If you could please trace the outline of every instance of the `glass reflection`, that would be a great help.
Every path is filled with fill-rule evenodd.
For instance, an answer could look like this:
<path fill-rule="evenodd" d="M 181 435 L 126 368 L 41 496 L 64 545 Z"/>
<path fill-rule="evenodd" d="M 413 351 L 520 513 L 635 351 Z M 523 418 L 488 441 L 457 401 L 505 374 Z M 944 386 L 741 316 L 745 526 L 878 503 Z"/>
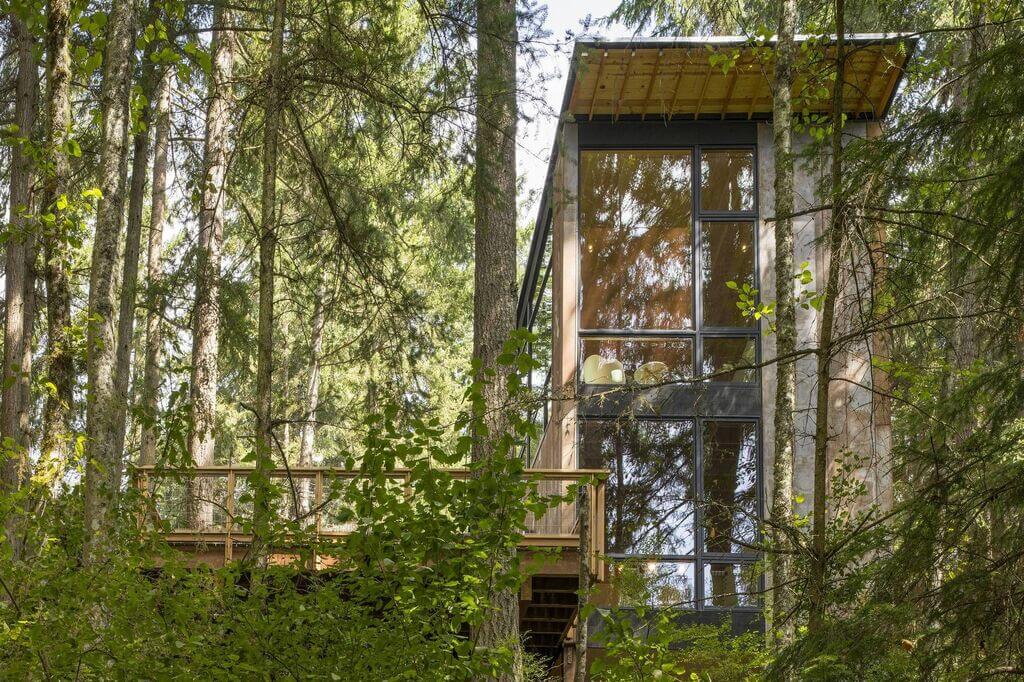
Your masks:
<path fill-rule="evenodd" d="M 704 325 L 720 327 L 751 327 L 754 321 L 738 307 L 738 293 L 726 284 L 732 280 L 740 286 L 747 284 L 754 287 L 754 255 L 753 222 L 727 222 L 705 221 L 701 225 L 701 264 L 702 310 Z"/>
<path fill-rule="evenodd" d="M 581 154 L 580 227 L 582 306 L 580 323 L 584 329 L 680 329 L 693 327 L 692 220 L 692 156 L 689 150 L 635 150 L 631 151 L 585 151 Z"/>
<path fill-rule="evenodd" d="M 537 389 L 542 389 L 551 364 L 552 357 L 553 319 L 553 288 L 554 276 L 551 271 L 539 278 L 531 300 L 535 303 L 534 316 L 531 331 L 537 334 L 538 340 L 530 345 L 533 358 L 537 361 L 539 366 L 532 371 L 531 386 Z M 547 264 L 550 269 L 552 240 L 550 233 L 545 243 L 544 255 L 541 262 Z"/>
<path fill-rule="evenodd" d="M 584 468 L 607 468 L 611 472 L 606 482 L 606 546 L 609 554 L 679 555 L 692 553 L 694 549 L 693 532 L 694 495 L 693 424 L 687 421 L 669 422 L 633 420 L 601 421 L 588 420 L 581 423 L 581 463 Z"/>
<path fill-rule="evenodd" d="M 752 211 L 754 207 L 754 167 L 753 152 L 749 150 L 706 150 L 701 152 L 700 195 L 701 211 Z"/>
<path fill-rule="evenodd" d="M 612 385 L 627 383 L 643 386 L 690 379 L 693 375 L 693 341 L 689 339 L 667 339 L 588 337 L 581 340 L 583 353 L 582 380 L 584 384 Z"/>
<path fill-rule="evenodd" d="M 761 603 L 761 591 L 758 573 L 755 564 L 734 564 L 719 562 L 708 562 L 704 568 L 704 604 L 719 607 L 759 607 Z"/>
<path fill-rule="evenodd" d="M 708 421 L 703 423 L 703 468 L 705 551 L 720 553 L 739 553 L 753 551 L 744 547 L 741 543 L 751 543 L 755 538 L 757 503 L 756 478 L 756 430 L 754 422 L 726 421 Z"/>
<path fill-rule="evenodd" d="M 703 354 L 701 374 L 713 382 L 734 382 L 757 383 L 757 370 L 752 367 L 756 364 L 756 344 L 754 338 L 747 337 L 733 338 L 705 337 L 703 341 Z"/>
<path fill-rule="evenodd" d="M 667 562 L 636 558 L 638 559 L 614 560 L 611 567 L 615 575 L 615 581 L 619 605 L 624 606 L 681 607 L 693 608 L 696 604 L 695 579 L 695 568 L 692 563 L 683 561 Z"/>

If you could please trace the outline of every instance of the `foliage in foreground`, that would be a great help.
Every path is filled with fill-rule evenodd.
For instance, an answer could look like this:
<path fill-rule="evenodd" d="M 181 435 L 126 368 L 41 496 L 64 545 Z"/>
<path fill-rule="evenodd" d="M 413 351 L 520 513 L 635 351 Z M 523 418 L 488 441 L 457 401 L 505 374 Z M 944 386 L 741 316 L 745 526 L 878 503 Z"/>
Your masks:
<path fill-rule="evenodd" d="M 0 667 L 7 678 L 104 679 L 462 679 L 504 667 L 508 651 L 476 648 L 471 632 L 489 608 L 489 595 L 503 587 L 518 589 L 524 577 L 518 566 L 495 562 L 495 558 L 515 548 L 529 517 L 569 497 L 540 495 L 515 455 L 522 438 L 534 427 L 510 407 L 510 432 L 499 436 L 494 458 L 469 465 L 470 476 L 444 469 L 464 463 L 475 438 L 487 436 L 479 422 L 464 418 L 449 426 L 417 420 L 399 427 L 396 407 L 367 418 L 361 451 L 338 455 L 361 473 L 357 479 L 333 481 L 326 498 L 335 522 L 353 524 L 354 532 L 335 543 L 318 542 L 318 553 L 327 570 L 308 572 L 308 550 L 316 540 L 303 521 L 282 515 L 267 529 L 256 528 L 250 518 L 237 519 L 241 531 L 257 533 L 252 553 L 223 568 L 190 565 L 160 538 L 169 523 L 141 529 L 136 520 L 152 512 L 151 500 L 131 487 L 122 502 L 118 549 L 99 563 L 83 566 L 80 494 L 77 486 L 42 509 L 25 531 L 33 553 L 24 561 L 13 562 L 7 545 L 0 566 L 7 599 L 0 603 Z M 299 548 L 293 565 L 265 566 L 259 560 L 267 546 Z M 529 372 L 531 360 L 513 351 L 526 337 L 520 334 L 508 344 L 505 356 Z M 514 373 L 509 380 L 513 400 L 523 400 L 528 391 Z M 293 492 L 287 484 L 271 487 L 270 497 L 285 500 Z M 469 404 L 479 403 L 481 382 L 466 391 Z M 404 485 L 394 477 L 396 467 L 410 470 Z"/>
<path fill-rule="evenodd" d="M 655 679 L 686 679 L 719 682 L 741 682 L 760 678 L 769 659 L 763 636 L 755 629 L 735 635 L 730 617 L 725 613 L 719 625 L 693 624 L 678 608 L 685 596 L 653 572 L 648 570 L 644 561 L 616 562 L 612 572 L 611 584 L 618 596 L 618 609 L 600 609 L 601 626 L 594 640 L 606 650 L 595 658 L 591 671 L 596 681 L 621 682 Z"/>

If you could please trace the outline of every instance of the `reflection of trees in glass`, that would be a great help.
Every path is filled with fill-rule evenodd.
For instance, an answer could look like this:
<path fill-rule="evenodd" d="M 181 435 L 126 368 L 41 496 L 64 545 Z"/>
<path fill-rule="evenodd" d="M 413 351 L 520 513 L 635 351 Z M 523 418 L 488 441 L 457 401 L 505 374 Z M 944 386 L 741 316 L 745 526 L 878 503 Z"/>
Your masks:
<path fill-rule="evenodd" d="M 581 156 L 580 237 L 583 301 L 581 323 L 582 328 L 647 329 L 675 329 L 692 327 L 692 210 L 691 155 L 688 150 L 670 151 L 584 151 Z"/>
<path fill-rule="evenodd" d="M 756 506 L 756 431 L 754 422 L 724 421 L 709 421 L 703 423 L 703 479 L 705 503 L 704 509 L 705 547 L 707 552 L 732 553 L 747 551 L 735 540 L 750 542 L 754 539 Z"/>
<path fill-rule="evenodd" d="M 700 190 L 701 211 L 751 211 L 754 207 L 754 180 L 753 153 L 749 150 L 706 150 L 701 152 Z"/>
<path fill-rule="evenodd" d="M 693 565 L 689 563 L 669 562 L 650 562 L 645 567 L 650 586 L 652 601 L 655 606 L 694 606 L 694 590 Z"/>
<path fill-rule="evenodd" d="M 532 344 L 532 355 L 539 365 L 533 372 L 530 384 L 539 392 L 544 391 L 544 382 L 552 360 L 552 341 L 553 337 L 552 318 L 553 313 L 552 302 L 552 291 L 554 271 L 544 281 L 543 272 L 538 279 L 533 301 L 540 299 L 533 322 L 532 331 L 538 335 L 538 340 Z M 545 254 L 541 262 L 546 264 L 550 263 L 552 239 L 549 233 L 545 246 Z"/>
<path fill-rule="evenodd" d="M 737 304 L 736 292 L 727 287 L 727 282 L 733 281 L 740 285 L 747 284 L 754 287 L 754 255 L 753 222 L 728 222 L 702 221 L 701 226 L 701 272 L 703 325 L 708 326 L 731 327 L 752 326 L 752 319 L 744 316 Z"/>
<path fill-rule="evenodd" d="M 688 561 L 654 561 L 642 558 L 616 559 L 611 562 L 612 580 L 620 606 L 634 606 L 663 607 L 674 606 L 695 607 L 695 565 Z"/>
<path fill-rule="evenodd" d="M 716 553 L 737 553 L 747 551 L 738 541 L 750 543 L 754 538 L 756 505 L 756 432 L 754 422 L 709 421 L 703 423 L 703 468 L 705 551 Z M 744 587 L 737 582 L 737 573 L 731 564 L 713 562 L 706 565 L 705 592 L 715 606 L 738 606 L 736 594 Z"/>
<path fill-rule="evenodd" d="M 710 381 L 723 382 L 757 382 L 757 369 L 733 369 L 739 367 L 753 367 L 756 362 L 756 344 L 754 339 L 746 337 L 732 338 L 705 337 L 703 343 L 703 353 L 701 374 L 705 376 L 718 375 L 712 377 Z"/>
<path fill-rule="evenodd" d="M 704 595 L 705 603 L 718 607 L 760 607 L 760 589 L 757 569 L 753 563 L 734 564 L 719 562 L 711 562 L 706 565 L 704 580 Z"/>
<path fill-rule="evenodd" d="M 582 423 L 581 459 L 584 467 L 606 467 L 611 471 L 606 487 L 607 550 L 613 554 L 689 554 L 694 550 L 693 533 L 693 422 L 620 421 L 586 421 Z"/>

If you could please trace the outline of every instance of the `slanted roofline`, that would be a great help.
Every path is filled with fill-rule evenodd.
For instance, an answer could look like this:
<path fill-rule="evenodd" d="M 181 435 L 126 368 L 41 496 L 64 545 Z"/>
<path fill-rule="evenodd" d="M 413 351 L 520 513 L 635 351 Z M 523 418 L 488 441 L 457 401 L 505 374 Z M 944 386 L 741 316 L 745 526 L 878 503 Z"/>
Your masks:
<path fill-rule="evenodd" d="M 657 121 L 717 119 L 722 120 L 749 120 L 770 118 L 772 106 L 770 83 L 771 57 L 762 50 L 776 45 L 775 37 L 760 43 L 743 36 L 694 36 L 690 37 L 622 38 L 576 41 L 567 83 L 518 304 L 517 326 L 529 325 L 531 302 L 538 279 L 549 226 L 551 185 L 564 121 L 639 119 Z M 844 42 L 850 47 L 843 95 L 845 112 L 852 118 L 879 120 L 887 114 L 917 43 L 916 33 L 862 33 L 846 35 Z M 805 93 L 800 108 L 817 114 L 831 111 L 831 84 L 827 78 L 814 85 L 819 97 L 807 97 L 806 77 L 793 84 L 795 93 Z M 797 43 L 816 42 L 821 48 L 822 72 L 827 74 L 828 53 L 834 54 L 835 36 L 797 35 Z M 736 62 L 724 71 L 720 65 L 712 65 L 710 54 L 726 52 Z"/>
<path fill-rule="evenodd" d="M 772 108 L 771 85 L 775 39 L 759 42 L 740 36 L 588 40 L 575 43 L 561 113 L 584 118 L 657 117 L 730 118 L 748 119 L 769 117 Z M 849 34 L 845 41 L 848 47 L 843 108 L 850 117 L 877 120 L 885 115 L 917 39 L 913 34 Z M 827 78 L 803 77 L 798 72 L 793 95 L 803 97 L 801 107 L 816 113 L 831 111 L 831 84 Z M 813 43 L 819 50 L 806 53 L 805 59 L 821 60 L 822 68 L 814 73 L 827 74 L 829 57 L 835 54 L 835 36 L 800 36 L 796 36 L 799 44 Z M 711 56 L 717 53 L 724 58 L 716 62 Z"/>
<path fill-rule="evenodd" d="M 691 46 L 734 46 L 749 45 L 755 42 L 752 38 L 745 36 L 667 36 L 663 37 L 621 37 L 575 40 L 576 47 L 597 47 L 611 49 L 652 47 Z M 861 45 L 871 43 L 897 43 L 901 41 L 916 41 L 917 34 L 909 32 L 896 32 L 892 33 L 847 33 L 844 42 Z M 799 43 L 811 40 L 835 43 L 836 34 L 823 35 L 797 34 L 794 39 Z M 777 44 L 777 36 L 772 36 L 766 42 L 771 45 Z"/>

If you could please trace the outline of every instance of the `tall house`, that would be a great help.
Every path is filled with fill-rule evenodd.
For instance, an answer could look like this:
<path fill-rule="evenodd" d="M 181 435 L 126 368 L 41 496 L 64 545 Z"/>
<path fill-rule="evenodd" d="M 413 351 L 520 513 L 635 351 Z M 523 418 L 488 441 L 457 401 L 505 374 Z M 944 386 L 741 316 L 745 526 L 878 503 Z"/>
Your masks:
<path fill-rule="evenodd" d="M 755 569 L 758 526 L 771 492 L 776 343 L 767 320 L 743 314 L 739 293 L 764 302 L 774 301 L 773 144 L 771 75 L 774 46 L 725 37 L 577 42 L 519 300 L 518 323 L 540 336 L 530 351 L 546 368 L 530 377 L 537 392 L 550 398 L 537 413 L 542 436 L 526 448 L 527 465 L 543 469 L 608 469 L 603 503 L 603 579 L 619 560 L 637 559 L 658 586 L 653 599 L 683 607 L 692 619 L 711 622 L 729 612 L 735 627 L 757 627 L 763 581 Z M 891 504 L 889 413 L 878 358 L 885 358 L 885 339 L 861 330 L 872 313 L 865 305 L 882 257 L 869 236 L 848 249 L 840 279 L 837 334 L 845 337 L 832 362 L 829 427 L 832 462 L 846 464 L 865 485 L 857 504 Z M 833 40 L 799 37 L 801 68 L 794 90 L 795 108 L 805 124 L 795 136 L 796 168 L 795 265 L 808 273 L 795 285 L 808 297 L 824 289 L 828 256 L 822 237 L 828 226 L 828 144 L 815 143 L 812 127 L 831 111 L 836 49 Z M 876 135 L 896 92 L 914 41 L 902 35 L 849 35 L 843 94 L 846 144 Z M 816 356 L 804 353 L 797 360 L 795 480 L 801 514 L 812 506 Z M 815 349 L 820 322 L 815 306 L 798 307 L 798 349 Z M 595 596 L 601 606 L 627 605 L 606 585 Z M 566 645 L 564 671 L 571 668 L 572 650 Z"/>
<path fill-rule="evenodd" d="M 538 335 L 530 350 L 544 368 L 529 378 L 539 397 L 539 438 L 525 444 L 526 475 L 561 500 L 538 517 L 530 516 L 517 554 L 530 573 L 520 595 L 520 627 L 528 651 L 549 664 L 554 678 L 575 679 L 577 645 L 588 631 L 594 659 L 602 655 L 600 632 L 608 609 L 628 609 L 640 602 L 674 608 L 680 621 L 716 623 L 729 615 L 734 629 L 762 628 L 758 533 L 771 491 L 776 342 L 766 321 L 746 315 L 740 297 L 767 302 L 775 298 L 771 73 L 774 47 L 733 38 L 577 42 L 519 301 L 517 323 Z M 829 444 L 832 461 L 863 482 L 863 492 L 849 504 L 885 507 L 891 503 L 890 434 L 885 373 L 886 338 L 872 332 L 871 291 L 885 266 L 878 235 L 862 228 L 843 251 L 835 344 L 831 363 Z M 224 566 L 253 551 L 251 465 L 215 465 L 180 468 L 142 464 L 134 469 L 134 483 L 150 501 L 141 523 L 163 528 L 166 540 L 196 563 Z M 800 74 L 793 90 L 802 125 L 797 135 L 795 254 L 804 302 L 823 288 L 828 255 L 821 238 L 828 226 L 828 145 L 813 142 L 831 107 L 836 48 L 830 40 L 800 38 Z M 301 548 L 286 536 L 263 548 L 273 563 L 304 564 L 312 571 L 336 568 L 333 546 L 358 527 L 341 512 L 337 492 L 361 477 L 360 467 L 298 465 L 272 470 L 269 479 L 286 493 L 276 512 L 313 533 L 313 546 Z M 878 132 L 914 45 L 906 36 L 850 35 L 843 93 L 846 144 L 854 145 Z M 812 505 L 818 313 L 810 304 L 797 310 L 798 341 L 795 479 L 801 515 Z M 581 627 L 579 583 L 586 570 L 598 579 L 590 599 L 598 608 Z M 561 498 L 570 486 L 601 475 L 584 504 Z M 404 490 L 413 472 L 397 468 L 388 472 L 389 490 Z M 644 576 L 642 594 L 623 589 L 614 575 Z"/>

